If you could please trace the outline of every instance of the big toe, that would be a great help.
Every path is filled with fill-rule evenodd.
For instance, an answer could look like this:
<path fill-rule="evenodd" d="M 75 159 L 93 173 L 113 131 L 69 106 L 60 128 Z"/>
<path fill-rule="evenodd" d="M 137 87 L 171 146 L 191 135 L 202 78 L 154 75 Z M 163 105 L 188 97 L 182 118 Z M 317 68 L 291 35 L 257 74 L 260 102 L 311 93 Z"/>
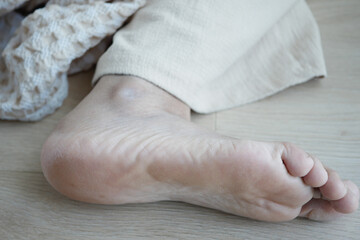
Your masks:
<path fill-rule="evenodd" d="M 329 201 L 322 199 L 312 199 L 302 207 L 302 209 L 299 215 L 300 217 L 304 217 L 317 221 L 328 221 L 336 219 L 342 216 L 343 214 L 338 212 L 334 209 Z"/>
<path fill-rule="evenodd" d="M 344 186 L 345 184 L 347 190 L 346 195 L 342 198 L 338 200 L 333 201 L 324 199 L 313 199 L 311 200 L 303 206 L 301 211 L 299 215 L 301 217 L 306 217 L 313 220 L 320 221 L 326 221 L 333 220 L 342 216 L 356 211 L 359 205 L 359 190 L 357 186 L 353 182 L 349 181 L 344 181 Z"/>

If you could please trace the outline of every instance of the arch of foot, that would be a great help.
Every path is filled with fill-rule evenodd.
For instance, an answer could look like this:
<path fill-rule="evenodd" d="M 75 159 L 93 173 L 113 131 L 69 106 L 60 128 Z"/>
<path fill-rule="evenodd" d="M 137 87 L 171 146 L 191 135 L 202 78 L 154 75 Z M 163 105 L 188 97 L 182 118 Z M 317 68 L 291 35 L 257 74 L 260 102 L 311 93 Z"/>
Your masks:
<path fill-rule="evenodd" d="M 0 118 L 5 119 L 30 120 L 31 121 L 38 120 L 51 113 L 60 106 L 67 95 L 67 71 L 74 73 L 91 67 L 105 50 L 110 41 L 107 37 L 112 35 L 123 23 L 130 16 L 145 4 L 145 0 L 134 0 L 129 2 L 115 1 L 108 3 L 104 1 L 79 0 L 75 1 L 62 1 L 52 0 L 45 7 L 27 16 L 22 22 L 20 26 L 3 51 L 3 60 L 0 61 L 1 83 L 6 86 L 6 91 L 0 91 Z"/>

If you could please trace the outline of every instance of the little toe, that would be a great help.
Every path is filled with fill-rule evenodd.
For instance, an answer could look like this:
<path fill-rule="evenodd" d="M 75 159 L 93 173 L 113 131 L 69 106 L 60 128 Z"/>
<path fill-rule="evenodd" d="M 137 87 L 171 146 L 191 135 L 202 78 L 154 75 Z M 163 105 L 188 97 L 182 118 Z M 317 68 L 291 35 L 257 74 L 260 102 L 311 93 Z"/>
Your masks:
<path fill-rule="evenodd" d="M 284 164 L 291 175 L 297 177 L 302 177 L 308 174 L 311 169 L 313 168 L 314 164 L 314 162 L 310 155 L 298 147 L 293 144 L 289 143 L 284 143 L 283 146 L 284 146 L 284 150 L 281 156 Z"/>
<path fill-rule="evenodd" d="M 343 213 L 350 213 L 355 212 L 359 205 L 359 190 L 358 188 L 353 182 L 349 181 L 344 181 L 344 183 L 347 188 L 347 192 L 345 196 L 339 200 L 331 201 L 330 202 L 333 208 L 337 211 Z"/>
<path fill-rule="evenodd" d="M 319 187 L 323 197 L 324 198 L 328 200 L 338 200 L 342 198 L 346 195 L 347 191 L 347 189 L 340 177 L 334 170 L 327 168 L 326 168 L 328 175 L 328 181 L 323 186 Z"/>
<path fill-rule="evenodd" d="M 338 212 L 334 209 L 329 201 L 322 199 L 312 199 L 302 207 L 299 217 L 304 217 L 317 221 L 328 221 L 336 219 L 342 216 L 343 214 L 339 212 Z"/>
<path fill-rule="evenodd" d="M 322 164 L 317 158 L 313 157 L 312 157 L 314 161 L 314 165 L 313 167 L 308 174 L 303 177 L 303 179 L 306 184 L 315 188 L 323 186 L 328 180 L 328 175 L 326 170 Z"/>

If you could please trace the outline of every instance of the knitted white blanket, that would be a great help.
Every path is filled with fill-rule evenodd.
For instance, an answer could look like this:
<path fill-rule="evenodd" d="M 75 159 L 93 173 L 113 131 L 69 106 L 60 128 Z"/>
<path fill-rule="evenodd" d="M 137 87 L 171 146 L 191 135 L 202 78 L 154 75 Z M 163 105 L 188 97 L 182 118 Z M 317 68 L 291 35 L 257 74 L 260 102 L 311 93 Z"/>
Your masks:
<path fill-rule="evenodd" d="M 89 69 L 106 49 L 110 41 L 110 37 L 123 24 L 125 20 L 145 4 L 145 0 L 129 0 L 125 1 L 115 0 L 111 1 L 89 0 L 52 0 L 48 1 L 40 0 L 6 0 L 0 2 L 0 51 L 2 55 L 0 59 L 0 119 L 31 121 L 40 120 L 45 116 L 54 112 L 56 108 L 60 107 L 68 92 L 67 74 Z M 25 17 L 13 11 L 20 6 L 28 10 L 39 4 L 44 2 L 48 4 Z"/>

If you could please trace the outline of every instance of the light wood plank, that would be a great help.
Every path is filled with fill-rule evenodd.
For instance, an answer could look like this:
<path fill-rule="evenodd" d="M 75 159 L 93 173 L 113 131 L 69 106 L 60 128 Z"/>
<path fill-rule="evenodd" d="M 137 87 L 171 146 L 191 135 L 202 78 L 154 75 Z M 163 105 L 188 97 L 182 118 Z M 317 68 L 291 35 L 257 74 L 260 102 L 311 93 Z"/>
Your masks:
<path fill-rule="evenodd" d="M 0 239 L 167 239 L 323 239 L 357 239 L 360 234 L 360 211 L 341 220 L 328 223 L 320 223 L 299 219 L 285 223 L 267 223 L 255 221 L 183 203 L 163 202 L 148 204 L 131 204 L 120 206 L 105 206 L 80 203 L 67 199 L 59 194 L 48 185 L 41 172 L 39 161 L 41 146 L 60 118 L 67 114 L 90 90 L 91 71 L 70 78 L 70 93 L 63 106 L 52 115 L 37 123 L 0 122 Z M 286 90 L 265 100 L 237 108 L 209 115 L 193 114 L 192 120 L 200 125 L 234 137 L 268 141 L 293 141 L 316 155 L 324 162 L 337 170 L 343 177 L 354 180 L 360 186 L 360 20 L 360 0 L 310 0 L 309 4 L 319 22 L 329 76 L 324 79 L 312 81 Z"/>
<path fill-rule="evenodd" d="M 109 206 L 79 203 L 68 199 L 55 192 L 46 182 L 41 173 L 32 172 L 0 171 L 0 210 L 1 222 L 0 233 L 1 239 L 84 239 L 181 239 L 255 239 L 269 239 L 270 237 L 280 239 L 312 239 L 315 235 L 317 240 L 331 233 L 331 239 L 349 239 L 358 233 L 359 220 L 359 214 L 347 216 L 341 221 L 336 221 L 324 224 L 303 219 L 298 219 L 291 222 L 281 223 L 268 223 L 255 221 L 227 214 L 214 210 L 193 206 L 188 204 L 171 202 L 163 202 L 147 204 L 130 204 L 119 206 Z"/>

